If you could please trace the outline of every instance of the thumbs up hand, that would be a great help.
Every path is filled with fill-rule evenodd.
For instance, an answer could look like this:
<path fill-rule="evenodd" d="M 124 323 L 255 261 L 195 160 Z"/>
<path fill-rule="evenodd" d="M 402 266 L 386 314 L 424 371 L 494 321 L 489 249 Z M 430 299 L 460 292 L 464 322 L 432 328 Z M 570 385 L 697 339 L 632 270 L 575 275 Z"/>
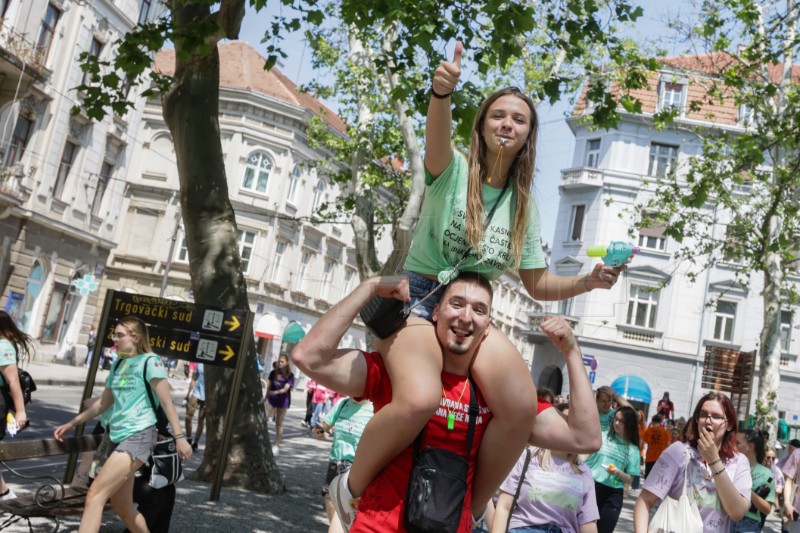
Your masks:
<path fill-rule="evenodd" d="M 442 98 L 451 94 L 455 89 L 461 74 L 461 63 L 463 51 L 463 45 L 459 40 L 456 44 L 452 61 L 443 61 L 434 73 L 432 84 L 432 90 L 435 96 Z"/>

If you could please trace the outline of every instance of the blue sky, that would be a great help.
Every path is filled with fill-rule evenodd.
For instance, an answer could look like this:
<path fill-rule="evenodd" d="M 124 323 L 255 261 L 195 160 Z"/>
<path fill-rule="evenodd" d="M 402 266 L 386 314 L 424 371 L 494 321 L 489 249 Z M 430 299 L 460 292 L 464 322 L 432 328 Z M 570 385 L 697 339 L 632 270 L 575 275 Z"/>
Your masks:
<path fill-rule="evenodd" d="M 568 107 L 566 103 L 559 103 L 554 106 L 540 105 L 539 116 L 541 127 L 539 138 L 537 169 L 535 180 L 535 195 L 539 208 L 542 226 L 542 235 L 545 241 L 552 244 L 558 207 L 558 186 L 562 169 L 571 168 L 575 140 L 564 119 Z M 687 15 L 691 8 L 687 1 L 665 2 L 658 0 L 642 0 L 641 4 L 645 14 L 631 31 L 631 37 L 641 41 L 646 38 L 658 38 L 658 45 L 674 56 L 682 52 L 681 45 L 668 37 L 671 33 L 664 20 L 679 17 L 684 20 L 692 20 Z M 283 49 L 289 56 L 280 70 L 297 84 L 304 84 L 316 78 L 318 74 L 311 68 L 310 51 L 304 44 L 301 33 L 297 32 L 284 39 Z M 266 47 L 260 41 L 280 2 L 270 2 L 268 8 L 260 13 L 249 12 L 244 20 L 240 38 L 250 43 L 263 53 Z M 326 102 L 331 108 L 336 109 L 335 103 Z M 619 239 L 626 240 L 626 235 L 620 235 Z M 453 44 L 449 43 L 448 50 L 452 50 Z"/>

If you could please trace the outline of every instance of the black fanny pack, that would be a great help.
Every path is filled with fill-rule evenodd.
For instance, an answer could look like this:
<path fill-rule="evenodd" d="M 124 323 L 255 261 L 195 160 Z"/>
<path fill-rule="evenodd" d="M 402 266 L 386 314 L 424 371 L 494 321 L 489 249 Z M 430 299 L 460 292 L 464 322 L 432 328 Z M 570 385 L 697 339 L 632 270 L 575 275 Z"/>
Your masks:
<path fill-rule="evenodd" d="M 479 413 L 476 390 L 473 380 L 469 377 L 470 397 L 466 457 L 445 449 L 428 447 L 420 453 L 420 449 L 424 430 L 417 437 L 414 444 L 413 464 L 407 489 L 404 507 L 404 528 L 410 533 L 457 533 L 467 492 L 468 463 L 474 435 L 476 422 Z"/>

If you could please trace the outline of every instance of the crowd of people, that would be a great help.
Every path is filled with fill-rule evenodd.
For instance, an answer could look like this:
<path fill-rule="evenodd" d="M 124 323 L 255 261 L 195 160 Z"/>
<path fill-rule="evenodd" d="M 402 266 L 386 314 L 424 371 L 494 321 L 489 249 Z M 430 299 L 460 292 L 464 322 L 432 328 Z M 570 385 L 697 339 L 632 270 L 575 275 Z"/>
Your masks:
<path fill-rule="evenodd" d="M 397 275 L 366 279 L 322 316 L 289 355 L 281 352 L 268 374 L 263 397 L 267 418 L 274 424 L 272 455 L 280 454 L 286 416 L 296 384 L 293 364 L 307 376 L 305 425 L 317 439 L 332 439 L 328 467 L 320 476 L 330 532 L 357 531 L 547 532 L 608 533 L 615 531 L 626 493 L 641 486 L 634 508 L 634 531 L 645 533 L 666 498 L 690 500 L 705 533 L 761 531 L 767 516 L 779 505 L 786 517 L 787 530 L 800 533 L 800 493 L 797 489 L 800 442 L 792 442 L 785 462 L 776 463 L 777 454 L 758 429 L 739 431 L 737 414 L 729 397 L 712 391 L 699 398 L 689 419 L 679 417 L 667 391 L 651 415 L 607 385 L 592 390 L 572 327 L 562 318 L 546 318 L 539 327 L 563 357 L 570 384 L 567 397 L 537 389 L 517 349 L 492 322 L 493 292 L 491 281 L 513 267 L 528 293 L 539 300 L 559 300 L 614 286 L 625 266 L 613 268 L 598 264 L 584 277 L 549 274 L 541 246 L 537 208 L 531 196 L 538 126 L 534 101 L 513 86 L 491 93 L 479 106 L 466 155 L 453 149 L 451 99 L 461 77 L 462 47 L 458 42 L 452 60 L 443 62 L 433 73 L 425 131 L 426 196 L 404 267 Z M 205 382 L 203 365 L 190 368 L 183 433 L 171 398 L 165 365 L 151 350 L 146 323 L 132 316 L 118 321 L 112 333 L 117 353 L 101 396 L 90 400 L 83 411 L 53 432 L 58 441 L 77 425 L 104 414 L 97 430 L 104 433 L 110 449 L 88 490 L 80 531 L 97 531 L 107 501 L 130 531 L 168 531 L 171 509 L 148 513 L 153 500 L 174 502 L 175 497 L 137 488 L 136 473 L 147 463 L 158 440 L 167 435 L 147 397 L 154 392 L 173 432 L 179 456 L 186 460 L 196 451 L 205 426 Z M 385 338 L 376 337 L 374 351 L 337 348 L 353 321 L 375 296 L 409 303 L 411 315 Z M 0 311 L 0 385 L 8 384 L 18 423 L 28 422 L 16 375 L 20 355 L 29 352 L 29 339 Z M 0 499 L 15 497 L 0 475 Z M 447 493 L 455 503 L 446 504 L 432 494 Z M 96 331 L 90 331 L 89 346 L 97 342 Z"/>

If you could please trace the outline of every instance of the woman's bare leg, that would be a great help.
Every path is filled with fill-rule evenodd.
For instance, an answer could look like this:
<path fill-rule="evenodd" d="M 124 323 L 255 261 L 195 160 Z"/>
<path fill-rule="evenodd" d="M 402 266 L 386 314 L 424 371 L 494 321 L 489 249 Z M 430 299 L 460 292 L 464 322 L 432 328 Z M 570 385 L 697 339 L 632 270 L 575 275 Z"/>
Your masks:
<path fill-rule="evenodd" d="M 287 409 L 283 408 L 276 408 L 276 420 L 275 424 L 276 430 L 275 429 L 276 435 L 274 445 L 279 447 L 282 439 L 283 428 L 283 424 Z"/>
<path fill-rule="evenodd" d="M 473 484 L 472 510 L 474 515 L 478 516 L 512 469 L 528 442 L 536 412 L 537 402 L 536 390 L 529 369 L 513 344 L 497 328 L 493 328 L 480 347 L 472 367 L 472 374 L 492 413 L 492 417 L 484 433 L 478 456 L 477 467 Z"/>
<path fill-rule="evenodd" d="M 135 477 L 133 472 L 125 480 L 123 484 L 111 497 L 111 503 L 112 509 L 120 518 L 131 533 L 147 533 L 149 530 L 144 516 L 138 511 L 133 502 L 133 488 Z M 142 462 L 136 461 L 134 464 L 141 466 Z"/>
<path fill-rule="evenodd" d="M 106 502 L 130 479 L 130 497 L 132 502 L 132 484 L 135 471 L 142 465 L 142 461 L 134 461 L 128 453 L 115 451 L 109 457 L 104 464 L 97 477 L 90 487 L 86 497 L 84 509 L 78 533 L 95 533 L 99 531 L 102 520 L 102 515 Z M 143 531 L 147 531 L 146 525 Z"/>
<path fill-rule="evenodd" d="M 392 401 L 375 414 L 365 428 L 358 445 L 353 464 L 349 472 L 349 487 L 353 497 L 360 497 L 373 479 L 387 464 L 413 441 L 438 407 L 442 390 L 441 382 L 442 360 L 441 348 L 436 340 L 433 325 L 425 319 L 409 318 L 407 324 L 391 337 L 384 340 L 376 339 L 376 348 L 381 354 L 392 385 Z"/>

